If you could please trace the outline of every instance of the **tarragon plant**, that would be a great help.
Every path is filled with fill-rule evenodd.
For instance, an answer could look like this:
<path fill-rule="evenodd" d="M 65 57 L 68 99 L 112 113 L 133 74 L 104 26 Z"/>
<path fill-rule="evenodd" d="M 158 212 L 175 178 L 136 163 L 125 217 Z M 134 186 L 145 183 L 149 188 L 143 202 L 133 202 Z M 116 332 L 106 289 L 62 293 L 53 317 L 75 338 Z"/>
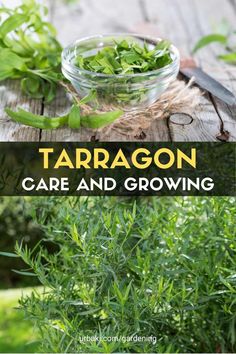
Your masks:
<path fill-rule="evenodd" d="M 8 79 L 19 79 L 21 82 L 21 88 L 24 93 L 32 98 L 39 99 L 43 99 L 46 104 L 52 102 L 55 97 L 57 88 L 61 86 L 67 91 L 67 82 L 61 73 L 61 56 L 62 48 L 56 37 L 56 31 L 52 24 L 45 20 L 48 11 L 46 7 L 41 5 L 36 0 L 22 0 L 22 5 L 14 9 L 11 9 L 3 6 L 0 10 L 0 81 Z M 88 127 L 101 127 L 112 122 L 123 114 L 121 111 L 111 112 L 104 115 L 93 115 L 88 117 L 80 115 L 80 107 L 82 103 L 79 103 L 75 97 L 75 105 L 72 109 L 66 116 L 55 119 L 48 117 L 37 116 L 21 109 L 17 112 L 14 112 L 9 109 L 6 110 L 7 114 L 14 120 L 20 123 L 43 129 L 54 129 L 63 126 L 68 125 L 72 128 L 78 128 L 84 124 Z"/>
<path fill-rule="evenodd" d="M 236 318 L 235 286 L 236 268 L 235 258 L 236 252 L 235 225 L 236 210 L 234 198 L 165 198 L 161 199 L 83 198 L 38 198 L 31 204 L 38 222 L 44 230 L 44 242 L 54 243 L 54 251 L 51 255 L 42 244 L 32 249 L 18 242 L 15 256 L 22 258 L 27 265 L 21 272 L 22 276 L 37 277 L 44 288 L 43 292 L 34 291 L 31 296 L 24 296 L 20 302 L 21 308 L 40 330 L 42 352 L 87 353 L 138 352 L 142 353 L 227 352 L 236 352 L 235 322 Z"/>

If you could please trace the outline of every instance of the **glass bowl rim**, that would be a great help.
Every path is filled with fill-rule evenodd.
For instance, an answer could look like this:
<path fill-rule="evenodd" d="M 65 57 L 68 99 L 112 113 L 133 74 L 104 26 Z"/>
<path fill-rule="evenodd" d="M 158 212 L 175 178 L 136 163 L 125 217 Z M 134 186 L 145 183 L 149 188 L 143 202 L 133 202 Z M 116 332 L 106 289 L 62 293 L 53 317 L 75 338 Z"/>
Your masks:
<path fill-rule="evenodd" d="M 172 63 L 167 65 L 162 68 L 150 71 L 144 73 L 126 74 L 108 74 L 98 73 L 80 68 L 68 61 L 67 56 L 68 51 L 72 49 L 82 43 L 86 41 L 111 37 L 132 37 L 140 39 L 145 41 L 145 39 L 153 41 L 160 41 L 164 39 L 156 37 L 150 35 L 146 35 L 134 33 L 109 33 L 107 34 L 103 34 L 84 37 L 75 41 L 71 44 L 64 48 L 62 52 L 62 65 L 63 69 L 65 69 L 70 72 L 72 68 L 73 72 L 74 70 L 73 74 L 77 74 L 79 75 L 83 74 L 83 73 L 92 77 L 106 78 L 111 79 L 118 78 L 122 79 L 126 78 L 147 77 L 157 74 L 165 73 L 170 69 L 174 71 L 174 68 L 179 65 L 180 61 L 180 55 L 179 51 L 176 46 L 171 43 L 171 51 L 175 56 Z M 69 67 L 67 70 L 65 66 Z"/>

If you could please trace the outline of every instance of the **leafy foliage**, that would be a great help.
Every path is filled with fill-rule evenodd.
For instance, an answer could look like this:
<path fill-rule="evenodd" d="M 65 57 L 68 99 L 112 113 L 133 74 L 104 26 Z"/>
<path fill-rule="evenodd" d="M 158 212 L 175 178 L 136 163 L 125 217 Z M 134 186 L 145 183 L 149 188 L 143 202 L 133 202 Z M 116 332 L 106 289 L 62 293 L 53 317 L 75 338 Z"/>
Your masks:
<path fill-rule="evenodd" d="M 154 49 L 150 50 L 146 44 L 143 49 L 138 43 L 128 43 L 125 39 L 122 42 L 114 43 L 114 47 L 105 47 L 96 54 L 88 57 L 78 56 L 76 59 L 76 65 L 81 68 L 89 71 L 111 75 L 118 74 L 118 75 L 143 73 L 159 69 L 173 62 L 169 48 L 171 43 L 164 41 L 159 42 Z"/>
<path fill-rule="evenodd" d="M 21 79 L 21 87 L 24 92 L 34 98 L 44 98 L 46 102 L 51 102 L 55 96 L 57 83 L 62 77 L 60 70 L 60 57 L 62 48 L 56 39 L 56 31 L 52 25 L 44 20 L 48 10 L 33 0 L 24 0 L 21 6 L 11 9 L 5 7 L 1 7 L 0 37 L 0 58 L 1 62 L 0 73 L 0 81 L 7 78 L 14 79 Z"/>
<path fill-rule="evenodd" d="M 16 245 L 16 252 L 28 266 L 21 271 L 36 274 L 45 289 L 43 296 L 34 292 L 31 296 L 24 296 L 21 301 L 21 306 L 29 317 L 34 319 L 42 334 L 42 350 L 49 352 L 230 352 L 236 351 L 235 330 L 235 296 L 236 290 L 235 283 L 236 271 L 235 256 L 236 250 L 235 227 L 236 206 L 234 198 L 142 198 L 137 200 L 117 198 L 44 198 L 44 207 L 41 208 L 41 200 L 35 200 L 34 208 L 37 212 L 37 219 L 47 235 L 47 239 L 55 243 L 57 251 L 49 255 L 46 249 L 40 246 L 33 250 L 20 244 Z M 157 342 L 107 341 L 103 336 L 116 337 L 137 335 L 146 337 L 155 336 Z M 98 341 L 81 341 L 81 337 L 98 335 Z M 47 216 L 52 206 L 57 206 L 54 215 Z"/>
<path fill-rule="evenodd" d="M 47 8 L 39 4 L 34 0 L 22 0 L 22 4 L 14 9 L 10 9 L 6 7 L 2 7 L 0 13 L 0 80 L 11 79 L 20 79 L 23 92 L 32 98 L 39 99 L 43 99 L 45 104 L 52 102 L 55 97 L 57 88 L 61 85 L 67 92 L 71 92 L 67 88 L 67 82 L 61 73 L 61 56 L 62 48 L 56 37 L 56 31 L 52 24 L 44 20 L 48 12 Z M 68 125 L 69 115 L 73 114 L 75 121 L 75 109 L 73 106 L 70 111 L 66 116 L 53 118 L 40 116 L 25 111 L 21 109 L 19 112 L 14 112 L 10 109 L 6 109 L 6 113 L 15 121 L 20 123 L 26 125 L 41 129 L 56 129 Z M 69 125 L 72 128 L 80 128 L 80 123 L 85 121 L 86 127 L 93 128 L 93 126 L 102 127 L 109 124 L 122 115 L 122 111 L 109 112 L 104 115 L 94 114 L 92 119 L 86 115 L 80 120 L 80 111 L 78 106 L 76 117 L 76 124 Z M 78 100 L 74 99 L 75 105 L 80 106 Z"/>
<path fill-rule="evenodd" d="M 0 270 L 0 288 L 7 288 L 11 287 L 32 285 L 38 283 L 37 279 L 31 280 L 13 272 L 12 269 L 20 269 L 25 265 L 20 258 L 13 258 L 9 257 L 5 258 L 1 257 L 1 252 L 6 252 L 11 255 L 13 249 L 16 241 L 22 241 L 30 247 L 34 247 L 37 242 L 43 237 L 43 233 L 37 224 L 35 224 L 31 216 L 30 199 L 25 203 L 23 199 L 19 197 L 0 197 Z"/>
<path fill-rule="evenodd" d="M 236 35 L 236 31 L 231 28 L 227 22 L 223 21 L 222 22 L 221 24 L 218 28 L 218 32 L 203 37 L 198 41 L 193 50 L 193 53 L 195 53 L 199 50 L 213 43 L 218 43 L 223 47 L 224 51 L 224 53 L 217 55 L 218 59 L 230 64 L 236 64 L 236 41 L 235 43 Z"/>

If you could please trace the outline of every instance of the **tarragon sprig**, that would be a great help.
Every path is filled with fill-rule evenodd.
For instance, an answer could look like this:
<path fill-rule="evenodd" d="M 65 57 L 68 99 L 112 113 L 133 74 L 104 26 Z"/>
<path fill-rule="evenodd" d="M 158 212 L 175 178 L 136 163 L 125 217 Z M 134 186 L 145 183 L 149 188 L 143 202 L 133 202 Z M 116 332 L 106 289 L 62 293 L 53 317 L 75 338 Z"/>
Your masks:
<path fill-rule="evenodd" d="M 61 57 L 62 47 L 56 37 L 56 31 L 52 24 L 45 20 L 48 10 L 46 7 L 39 4 L 34 0 L 22 0 L 22 4 L 14 9 L 3 7 L 0 10 L 0 81 L 7 79 L 19 79 L 21 82 L 21 88 L 24 93 L 32 98 L 39 99 L 43 99 L 45 103 L 51 103 L 55 97 L 57 88 L 60 86 L 67 90 L 66 80 L 61 73 Z M 51 129 L 59 127 L 67 123 L 63 117 L 57 117 L 57 122 L 51 118 L 36 115 L 21 110 L 16 113 L 8 109 L 6 111 L 11 118 L 20 123 L 44 129 Z M 105 113 L 107 124 L 113 120 L 115 116 L 119 117 L 124 112 L 115 112 Z M 96 125 L 93 121 L 92 124 L 87 123 L 86 126 L 100 126 L 99 121 L 101 117 L 104 126 L 104 114 L 93 116 L 97 121 Z M 81 122 L 80 112 L 77 120 Z M 86 115 L 82 119 L 86 121 Z M 110 113 L 112 116 L 108 119 Z M 78 106 L 78 112 L 80 111 Z"/>

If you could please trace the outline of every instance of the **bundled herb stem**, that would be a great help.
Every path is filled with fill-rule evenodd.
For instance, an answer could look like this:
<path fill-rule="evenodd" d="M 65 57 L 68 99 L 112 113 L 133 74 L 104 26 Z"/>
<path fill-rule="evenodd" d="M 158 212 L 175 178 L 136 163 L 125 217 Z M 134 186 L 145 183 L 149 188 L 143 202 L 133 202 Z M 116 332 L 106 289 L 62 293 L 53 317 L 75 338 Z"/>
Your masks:
<path fill-rule="evenodd" d="M 49 130 L 56 129 L 67 126 L 72 129 L 78 129 L 81 127 L 96 129 L 102 128 L 112 123 L 122 115 L 124 111 L 118 111 L 120 110 L 104 113 L 98 114 L 94 114 L 86 115 L 82 116 L 80 108 L 78 105 L 73 105 L 70 111 L 67 115 L 62 116 L 53 118 L 40 115 L 33 114 L 22 109 L 19 109 L 18 112 L 15 112 L 7 108 L 6 107 L 6 112 L 15 122 L 23 124 L 29 126 L 45 130 Z"/>
<path fill-rule="evenodd" d="M 62 79 L 60 68 L 61 59 L 60 58 L 62 48 L 56 38 L 56 32 L 53 26 L 44 20 L 48 10 L 33 0 L 24 0 L 21 5 L 13 10 L 2 6 L 1 11 L 0 42 L 0 80 L 9 79 L 20 79 L 23 92 L 34 98 L 43 99 L 48 103 L 52 101 L 55 97 L 58 80 Z"/>
<path fill-rule="evenodd" d="M 61 56 L 62 48 L 56 37 L 56 29 L 48 22 L 44 20 L 48 12 L 47 8 L 39 4 L 34 0 L 22 0 L 22 5 L 13 9 L 5 7 L 1 7 L 0 20 L 0 81 L 8 79 L 17 79 L 21 80 L 21 88 L 24 93 L 32 98 L 39 99 L 43 99 L 45 103 L 50 103 L 54 100 L 58 87 L 61 86 L 68 92 L 66 83 L 67 83 L 61 72 Z M 73 107 L 66 116 L 53 118 L 36 115 L 25 111 L 21 109 L 16 112 L 6 108 L 6 113 L 15 121 L 19 123 L 41 129 L 56 129 L 68 125 L 72 128 L 79 128 L 83 125 L 90 128 L 97 127 L 101 127 L 114 121 L 115 117 L 119 117 L 123 114 L 122 110 L 104 114 L 89 116 L 87 120 L 86 116 L 81 117 L 79 106 L 86 102 L 82 101 L 78 104 L 77 100 L 74 101 L 78 108 Z"/>

